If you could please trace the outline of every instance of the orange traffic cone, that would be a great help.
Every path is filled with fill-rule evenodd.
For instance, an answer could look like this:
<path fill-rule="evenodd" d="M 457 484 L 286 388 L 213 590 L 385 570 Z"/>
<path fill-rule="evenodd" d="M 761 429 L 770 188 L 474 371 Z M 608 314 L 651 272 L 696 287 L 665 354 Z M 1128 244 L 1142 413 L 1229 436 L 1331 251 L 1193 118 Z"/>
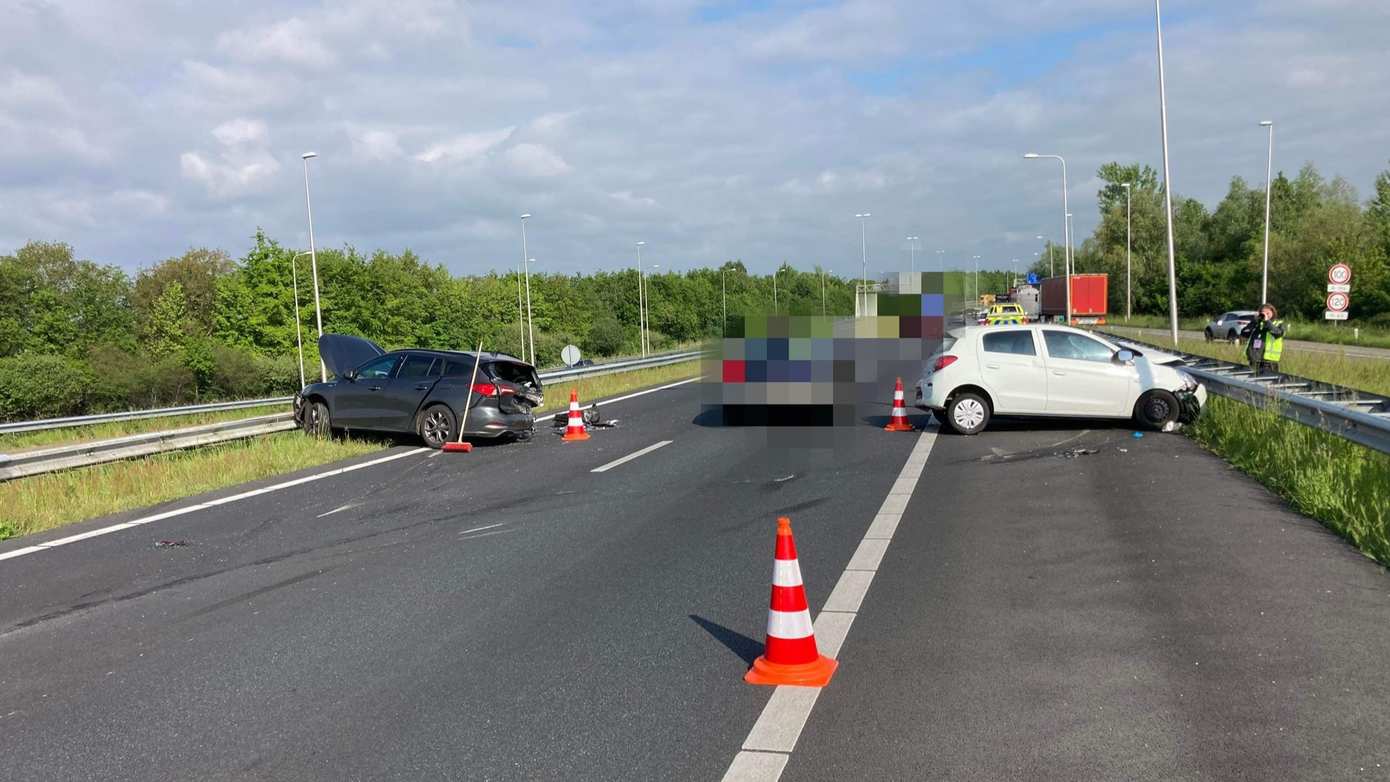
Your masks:
<path fill-rule="evenodd" d="M 892 417 L 890 423 L 884 427 L 885 431 L 914 431 L 907 418 L 904 405 L 904 389 L 900 376 L 896 382 L 894 394 Z"/>
<path fill-rule="evenodd" d="M 562 440 L 567 441 L 582 441 L 590 438 L 583 420 L 583 415 L 579 407 L 577 389 L 572 389 L 569 406 L 568 419 L 568 424 Z"/>
<path fill-rule="evenodd" d="M 821 687 L 827 685 L 838 665 L 838 661 L 819 655 L 800 572 L 789 517 L 779 517 L 777 523 L 774 568 L 765 653 L 756 659 L 744 678 L 749 684 Z"/>

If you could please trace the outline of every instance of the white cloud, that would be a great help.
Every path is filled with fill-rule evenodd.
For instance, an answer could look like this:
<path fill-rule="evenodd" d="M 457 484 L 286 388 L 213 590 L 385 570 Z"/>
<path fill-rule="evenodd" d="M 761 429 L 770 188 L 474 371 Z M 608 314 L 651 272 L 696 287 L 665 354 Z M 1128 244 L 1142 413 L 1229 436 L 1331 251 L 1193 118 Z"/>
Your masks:
<path fill-rule="evenodd" d="M 571 166 L 562 158 L 547 146 L 531 143 L 520 143 L 507 150 L 505 157 L 511 169 L 525 176 L 545 178 L 563 175 L 571 171 Z"/>
<path fill-rule="evenodd" d="M 262 26 L 228 31 L 217 37 L 217 49 L 228 56 L 251 62 L 276 62 L 314 68 L 328 68 L 338 60 L 313 27 L 297 17 Z"/>
<path fill-rule="evenodd" d="M 368 129 L 351 133 L 354 155 L 360 159 L 370 161 L 388 161 L 400 158 L 404 154 L 397 134 L 388 130 L 378 129 Z"/>
<path fill-rule="evenodd" d="M 185 152 L 180 155 L 180 171 L 185 178 L 202 184 L 213 198 L 226 199 L 247 195 L 263 188 L 280 169 L 280 164 L 268 150 L 269 134 L 265 121 L 257 119 L 237 118 L 218 125 L 210 133 L 223 146 L 217 153 Z"/>
<path fill-rule="evenodd" d="M 507 139 L 514 131 L 514 126 L 500 129 L 459 135 L 433 144 L 415 156 L 416 160 L 428 163 L 467 163 L 477 161 Z"/>

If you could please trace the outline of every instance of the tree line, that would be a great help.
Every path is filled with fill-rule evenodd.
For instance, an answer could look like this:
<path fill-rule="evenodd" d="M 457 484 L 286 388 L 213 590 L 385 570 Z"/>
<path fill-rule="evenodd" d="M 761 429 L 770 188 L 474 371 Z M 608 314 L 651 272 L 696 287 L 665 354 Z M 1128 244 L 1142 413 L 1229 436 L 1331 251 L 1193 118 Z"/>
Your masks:
<path fill-rule="evenodd" d="M 1390 171 L 1382 171 L 1374 181 L 1374 195 L 1363 203 L 1353 187 L 1343 178 L 1325 179 L 1310 162 L 1291 178 L 1281 171 L 1270 186 L 1269 298 L 1286 317 L 1321 321 L 1325 306 L 1327 268 L 1334 262 L 1346 262 L 1353 268 L 1350 319 L 1390 326 Z M 1173 194 L 1176 267 L 1179 311 L 1184 316 L 1212 315 L 1232 309 L 1256 309 L 1259 301 L 1264 253 L 1265 189 L 1252 187 L 1239 177 L 1232 178 L 1227 193 L 1213 211 L 1197 200 Z M 1168 263 L 1163 183 L 1149 165 L 1111 163 L 1101 166 L 1097 174 L 1104 184 L 1096 194 L 1101 220 L 1095 231 L 1075 246 L 1075 269 L 1078 273 L 1103 272 L 1110 274 L 1109 312 L 1114 317 L 1125 313 L 1126 229 L 1126 183 L 1131 184 L 1133 305 L 1134 313 L 1168 315 Z M 1049 250 L 1054 251 L 1060 273 L 1063 247 L 1044 245 L 1032 269 L 1046 275 Z"/>
<path fill-rule="evenodd" d="M 302 332 L 306 380 L 313 383 L 319 372 L 310 257 L 257 232 L 252 248 L 239 260 L 220 250 L 194 249 L 130 275 L 118 267 L 77 258 L 72 247 L 57 242 L 31 242 L 0 260 L 0 418 L 18 419 L 288 394 L 299 388 L 295 317 Z M 481 338 L 485 349 L 520 354 L 522 337 L 517 302 L 521 280 L 517 271 L 458 276 L 409 252 L 363 254 L 350 247 L 316 253 L 324 331 L 365 336 L 390 349 L 402 347 L 473 349 Z M 561 347 L 572 343 L 594 358 L 638 351 L 638 280 L 635 268 L 578 275 L 531 273 L 530 290 L 538 365 L 557 366 Z M 773 312 L 773 275 L 751 275 L 739 260 L 718 267 L 647 275 L 650 340 L 655 350 L 719 334 L 722 317 Z M 818 315 L 823 307 L 830 314 L 852 313 L 855 281 L 783 265 L 776 273 L 776 313 Z"/>

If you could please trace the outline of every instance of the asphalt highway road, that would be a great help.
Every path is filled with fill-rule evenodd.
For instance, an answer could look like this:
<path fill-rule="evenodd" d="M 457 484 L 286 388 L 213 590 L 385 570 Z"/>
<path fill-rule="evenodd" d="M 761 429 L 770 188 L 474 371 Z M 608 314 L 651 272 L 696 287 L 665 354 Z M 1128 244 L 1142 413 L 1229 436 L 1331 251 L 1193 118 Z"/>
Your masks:
<path fill-rule="evenodd" d="M 0 777 L 18 779 L 720 779 L 772 694 L 740 680 L 764 637 L 775 516 L 791 515 L 813 613 L 825 600 L 921 436 L 861 428 L 792 434 L 707 425 L 693 383 L 605 407 L 622 425 L 567 444 L 545 431 L 533 442 L 434 456 L 423 453 L 0 562 Z M 1180 436 L 1132 438 L 1127 427 L 1015 423 L 970 439 L 940 435 L 840 655 L 841 667 L 813 710 L 782 779 L 1214 778 L 1385 778 L 1390 690 L 1380 673 L 1390 640 L 1390 582 L 1382 570 Z M 154 508 L 0 545 L 0 553 L 150 514 Z M 670 443 L 598 474 L 591 470 L 666 440 Z"/>

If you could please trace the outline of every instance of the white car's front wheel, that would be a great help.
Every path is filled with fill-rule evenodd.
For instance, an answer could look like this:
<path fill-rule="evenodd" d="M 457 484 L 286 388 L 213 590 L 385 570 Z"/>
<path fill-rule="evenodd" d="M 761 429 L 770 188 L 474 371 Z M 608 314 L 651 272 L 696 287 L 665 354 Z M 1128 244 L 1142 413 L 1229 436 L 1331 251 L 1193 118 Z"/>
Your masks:
<path fill-rule="evenodd" d="M 1164 389 L 1153 389 L 1141 396 L 1136 405 L 1135 417 L 1141 425 L 1154 430 L 1161 430 L 1168 424 L 1176 420 L 1181 410 L 1179 403 L 1175 395 Z"/>
<path fill-rule="evenodd" d="M 976 435 L 985 428 L 990 418 L 989 404 L 980 396 L 970 392 L 964 392 L 954 397 L 948 404 L 946 410 L 946 418 L 952 429 L 963 435 Z"/>

